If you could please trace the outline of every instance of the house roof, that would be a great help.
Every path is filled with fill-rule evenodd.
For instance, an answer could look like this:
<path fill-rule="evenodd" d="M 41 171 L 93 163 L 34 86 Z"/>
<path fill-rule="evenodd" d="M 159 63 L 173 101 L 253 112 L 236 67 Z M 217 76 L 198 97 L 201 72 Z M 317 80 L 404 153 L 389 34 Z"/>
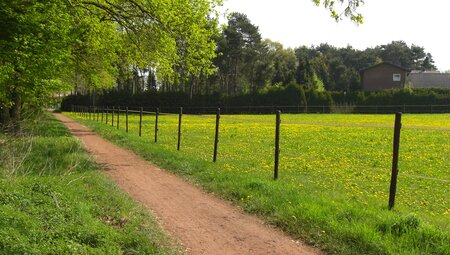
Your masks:
<path fill-rule="evenodd" d="M 365 72 L 367 70 L 377 67 L 381 65 L 388 65 L 398 68 L 407 72 L 411 72 L 411 70 L 405 68 L 391 63 L 389 62 L 381 62 L 381 63 L 365 68 L 360 70 L 360 73 Z"/>

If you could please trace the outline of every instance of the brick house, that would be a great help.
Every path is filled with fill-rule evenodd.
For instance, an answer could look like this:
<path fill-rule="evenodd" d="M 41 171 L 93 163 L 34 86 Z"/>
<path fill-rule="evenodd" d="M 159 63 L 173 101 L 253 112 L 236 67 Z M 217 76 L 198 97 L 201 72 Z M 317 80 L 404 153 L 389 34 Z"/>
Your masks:
<path fill-rule="evenodd" d="M 360 70 L 361 83 L 363 91 L 370 91 L 387 89 L 396 88 L 402 88 L 405 84 L 406 78 L 409 74 L 410 70 L 387 62 L 383 62 L 373 66 Z"/>

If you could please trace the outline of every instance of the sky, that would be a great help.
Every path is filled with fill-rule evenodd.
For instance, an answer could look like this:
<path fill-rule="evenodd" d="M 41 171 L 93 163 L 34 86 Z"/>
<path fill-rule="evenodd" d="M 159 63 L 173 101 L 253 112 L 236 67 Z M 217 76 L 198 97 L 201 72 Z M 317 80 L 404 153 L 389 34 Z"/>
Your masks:
<path fill-rule="evenodd" d="M 258 26 L 262 37 L 282 43 L 286 47 L 310 46 L 325 43 L 339 47 L 344 47 L 348 45 L 361 50 L 399 40 L 403 40 L 410 46 L 414 44 L 425 48 L 425 51 L 431 53 L 438 69 L 442 71 L 450 70 L 450 1 L 446 0 L 365 0 L 365 4 L 358 11 L 364 15 L 364 24 L 356 25 L 350 21 L 345 19 L 337 23 L 330 16 L 328 11 L 322 7 L 318 7 L 310 0 L 224 0 L 224 5 L 218 10 L 221 14 L 221 23 L 226 23 L 225 13 L 234 12 L 244 13 L 254 25 Z"/>

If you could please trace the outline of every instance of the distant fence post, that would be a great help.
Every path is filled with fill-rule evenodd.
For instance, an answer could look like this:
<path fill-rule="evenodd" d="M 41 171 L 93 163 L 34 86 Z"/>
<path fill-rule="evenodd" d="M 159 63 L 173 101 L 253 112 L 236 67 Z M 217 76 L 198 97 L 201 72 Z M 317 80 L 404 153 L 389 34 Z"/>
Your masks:
<path fill-rule="evenodd" d="M 402 113 L 398 111 L 395 115 L 394 137 L 393 145 L 393 149 L 392 170 L 390 187 L 389 204 L 389 210 L 390 210 L 394 207 L 395 201 L 396 190 L 398 171 L 398 163 L 399 151 L 401 127 L 401 121 Z"/>
<path fill-rule="evenodd" d="M 177 148 L 178 152 L 180 150 L 181 136 L 181 129 L 182 119 L 183 111 L 183 107 L 180 107 L 179 117 L 178 126 L 178 137 Z"/>
<path fill-rule="evenodd" d="M 142 127 L 143 111 L 143 107 L 140 107 L 140 115 L 139 130 L 139 136 L 142 136 Z"/>
<path fill-rule="evenodd" d="M 154 134 L 155 132 L 154 142 L 157 143 L 158 137 L 158 126 L 159 112 L 159 108 L 156 108 L 155 121 L 155 129 Z"/>
<path fill-rule="evenodd" d="M 115 112 L 115 108 L 113 105 L 111 115 L 111 126 L 114 126 L 114 118 Z"/>
<path fill-rule="evenodd" d="M 216 116 L 216 123 L 215 132 L 214 149 L 213 158 L 213 162 L 216 162 L 217 158 L 218 140 L 219 136 L 219 132 L 220 114 L 220 108 L 218 108 Z"/>
<path fill-rule="evenodd" d="M 128 134 L 128 117 L 129 111 L 128 107 L 126 107 L 126 131 Z"/>
<path fill-rule="evenodd" d="M 117 129 L 119 129 L 120 121 L 120 110 L 121 112 L 120 107 L 119 105 L 117 112 L 117 125 L 116 123 Z"/>
<path fill-rule="evenodd" d="M 279 156 L 279 149 L 280 131 L 281 116 L 281 112 L 279 109 L 276 113 L 276 121 L 275 140 L 275 151 L 274 170 L 274 179 L 275 181 L 278 177 Z"/>

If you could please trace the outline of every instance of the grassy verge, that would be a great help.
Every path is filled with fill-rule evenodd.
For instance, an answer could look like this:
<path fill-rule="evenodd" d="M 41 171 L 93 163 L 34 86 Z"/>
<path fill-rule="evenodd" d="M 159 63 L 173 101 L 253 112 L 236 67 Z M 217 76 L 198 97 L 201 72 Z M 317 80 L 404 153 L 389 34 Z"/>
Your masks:
<path fill-rule="evenodd" d="M 222 116 L 219 162 L 212 164 L 213 117 L 185 116 L 181 153 L 176 151 L 177 116 L 163 116 L 160 120 L 160 137 L 156 145 L 152 142 L 153 127 L 146 118 L 142 138 L 137 135 L 137 116 L 130 117 L 130 133 L 125 133 L 123 116 L 120 130 L 105 124 L 79 119 L 107 139 L 132 150 L 158 165 L 181 175 L 206 189 L 234 202 L 245 210 L 258 215 L 270 223 L 279 227 L 292 235 L 318 247 L 331 254 L 450 254 L 450 240 L 448 218 L 448 183 L 402 177 L 401 194 L 395 211 L 386 211 L 386 193 L 389 183 L 389 173 L 378 173 L 389 164 L 391 129 L 371 126 L 380 123 L 379 116 L 373 117 L 364 128 L 351 126 L 360 123 L 364 116 L 349 120 L 346 116 L 334 116 L 322 115 L 325 123 L 342 122 L 344 127 L 318 126 L 313 122 L 322 121 L 310 115 L 302 115 L 300 120 L 296 120 L 297 116 L 289 116 L 291 122 L 309 120 L 312 124 L 299 126 L 289 125 L 283 126 L 284 145 L 282 141 L 282 166 L 279 181 L 271 180 L 273 144 L 273 116 L 242 116 L 243 120 Z M 403 159 L 402 170 L 411 175 L 425 174 L 438 179 L 448 179 L 448 144 L 444 142 L 449 133 L 434 130 L 408 129 L 404 131 Z M 428 125 L 437 126 L 447 123 L 448 115 L 438 118 L 430 118 L 426 116 L 414 118 L 418 123 L 407 120 L 407 124 L 413 126 Z M 389 125 L 391 119 L 387 116 L 381 116 L 381 126 Z M 421 158 L 424 151 L 431 158 Z M 432 165 L 443 171 L 433 171 Z M 361 169 L 365 164 L 371 167 Z M 434 206 L 426 205 L 431 201 Z"/>
<path fill-rule="evenodd" d="M 25 135 L 18 137 L 0 135 L 0 254 L 180 254 L 179 249 L 173 246 L 152 217 L 122 192 L 100 172 L 80 143 L 70 135 L 63 125 L 48 114 L 37 120 L 25 124 Z"/>

